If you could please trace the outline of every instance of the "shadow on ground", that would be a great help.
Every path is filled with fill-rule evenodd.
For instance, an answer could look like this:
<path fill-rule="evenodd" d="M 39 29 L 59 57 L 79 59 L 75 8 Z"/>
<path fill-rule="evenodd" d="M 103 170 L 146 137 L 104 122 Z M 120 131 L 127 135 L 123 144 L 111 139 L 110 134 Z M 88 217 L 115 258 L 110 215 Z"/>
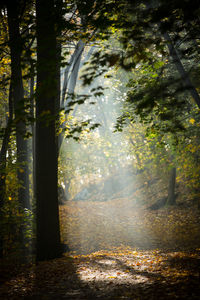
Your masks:
<path fill-rule="evenodd" d="M 191 252 L 169 252 L 157 250 L 142 251 L 126 248 L 110 251 L 101 251 L 87 255 L 77 255 L 65 256 L 59 259 L 40 263 L 36 266 L 21 268 L 18 274 L 14 274 L 5 281 L 2 286 L 0 292 L 1 299 L 36 299 L 41 300 L 50 299 L 86 299 L 134 299 L 138 300 L 175 299 L 188 300 L 199 299 L 200 290 L 199 279 L 199 265 L 200 259 L 198 250 Z"/>

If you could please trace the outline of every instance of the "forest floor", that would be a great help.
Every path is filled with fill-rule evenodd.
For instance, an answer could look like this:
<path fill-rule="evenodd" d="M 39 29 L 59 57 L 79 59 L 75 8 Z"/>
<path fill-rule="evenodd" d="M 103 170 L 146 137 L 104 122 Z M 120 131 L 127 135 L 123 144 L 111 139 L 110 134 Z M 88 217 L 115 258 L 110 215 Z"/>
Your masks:
<path fill-rule="evenodd" d="M 62 240 L 67 243 L 72 251 L 65 254 L 62 258 L 40 263 L 36 265 L 23 266 L 17 267 L 10 263 L 2 264 L 2 272 L 0 294 L 0 299 L 44 299 L 129 299 L 134 300 L 179 299 L 184 300 L 200 299 L 200 219 L 198 211 L 195 207 L 178 206 L 173 208 L 151 211 L 144 207 L 140 207 L 128 200 L 124 200 L 105 202 L 72 202 L 60 207 Z"/>
<path fill-rule="evenodd" d="M 13 277 L 8 278 L 4 277 L 5 281 L 1 289 L 1 299 L 36 299 L 40 300 L 53 299 L 130 299 L 138 300 L 149 299 L 184 299 L 186 300 L 199 299 L 200 291 L 199 266 L 200 256 L 200 250 L 190 251 L 182 251 L 173 252 L 156 250 L 150 251 L 137 251 L 130 248 L 123 248 L 110 251 L 101 251 L 87 255 L 67 256 L 27 268 L 23 267 L 19 273 L 14 276 L 14 270 L 12 270 Z"/>

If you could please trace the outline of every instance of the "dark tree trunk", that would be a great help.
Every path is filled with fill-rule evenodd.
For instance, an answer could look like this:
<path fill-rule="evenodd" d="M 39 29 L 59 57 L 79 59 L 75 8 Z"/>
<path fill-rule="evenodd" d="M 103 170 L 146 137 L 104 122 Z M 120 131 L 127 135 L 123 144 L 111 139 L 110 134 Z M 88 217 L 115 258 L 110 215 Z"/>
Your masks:
<path fill-rule="evenodd" d="M 163 36 L 167 42 L 168 47 L 170 55 L 171 56 L 176 67 L 180 75 L 183 82 L 183 84 L 185 87 L 190 93 L 192 97 L 196 103 L 199 108 L 200 108 L 200 97 L 196 89 L 192 83 L 188 74 L 185 70 L 181 61 L 176 50 L 170 37 L 168 33 L 164 33 Z"/>
<path fill-rule="evenodd" d="M 29 191 L 29 181 L 28 158 L 28 145 L 27 141 L 24 137 L 26 131 L 26 127 L 24 119 L 25 118 L 24 95 L 22 76 L 21 58 L 22 52 L 22 42 L 19 29 L 19 10 L 20 4 L 18 0 L 14 0 L 12 3 L 8 0 L 8 7 L 7 5 L 8 13 L 9 42 L 11 58 L 11 79 L 12 93 L 14 105 L 14 109 L 16 126 L 16 136 L 17 154 L 18 174 L 18 179 L 20 186 L 18 190 L 18 198 L 21 208 L 30 208 Z"/>
<path fill-rule="evenodd" d="M 34 67 L 32 62 L 31 65 L 31 73 L 29 93 L 30 99 L 30 113 L 31 117 L 33 120 L 31 126 L 31 130 L 32 136 L 31 143 L 32 161 L 32 181 L 33 195 L 33 199 L 35 199 L 35 165 L 34 167 L 35 161 L 35 124 L 35 111 L 34 106 L 35 108 L 34 93 L 34 86 L 35 82 L 34 71 Z"/>
<path fill-rule="evenodd" d="M 4 204 L 5 192 L 6 187 L 5 183 L 6 175 L 6 155 L 8 147 L 8 145 L 10 137 L 11 128 L 9 122 L 8 122 L 7 126 L 5 130 L 5 131 L 1 148 L 0 155 L 0 208 L 2 208 Z"/>
<path fill-rule="evenodd" d="M 13 112 L 12 93 L 12 89 L 10 84 L 9 93 L 9 115 L 6 126 L 2 144 L 0 154 L 0 208 L 2 208 L 4 204 L 5 191 L 6 187 L 5 183 L 6 177 L 6 156 L 8 149 L 9 142 L 12 128 Z"/>
<path fill-rule="evenodd" d="M 57 68 L 57 53 L 56 40 L 55 25 L 54 4 L 54 0 L 37 0 L 36 5 L 37 35 L 37 85 L 36 108 L 36 164 L 36 219 L 37 223 L 36 238 L 36 257 L 37 261 L 52 259 L 60 256 L 61 252 L 60 245 L 59 214 L 58 209 L 58 198 L 57 179 L 58 158 L 56 136 L 56 127 L 57 97 L 58 96 L 57 89 L 58 86 L 56 78 Z"/>
<path fill-rule="evenodd" d="M 176 169 L 174 166 L 170 171 L 169 185 L 168 188 L 168 196 L 167 200 L 166 205 L 175 205 L 176 203 L 175 187 L 176 185 Z"/>
<path fill-rule="evenodd" d="M 2 210 L 4 205 L 5 200 L 6 186 L 6 169 L 7 161 L 6 156 L 8 149 L 12 127 L 13 111 L 12 94 L 12 90 L 11 85 L 10 83 L 9 94 L 9 116 L 7 121 L 7 125 L 5 131 L 1 148 L 0 155 L 0 215 L 1 219 L 3 218 L 3 214 Z M 3 236 L 1 231 L 0 236 L 0 257 L 3 257 Z"/>

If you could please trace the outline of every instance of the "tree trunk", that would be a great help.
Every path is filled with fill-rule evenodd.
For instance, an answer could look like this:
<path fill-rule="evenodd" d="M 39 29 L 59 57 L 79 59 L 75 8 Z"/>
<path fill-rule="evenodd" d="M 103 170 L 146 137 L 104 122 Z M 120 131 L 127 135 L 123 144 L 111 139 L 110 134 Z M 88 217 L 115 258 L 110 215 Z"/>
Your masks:
<path fill-rule="evenodd" d="M 6 186 L 6 166 L 7 161 L 6 156 L 8 149 L 10 138 L 12 128 L 13 112 L 12 93 L 11 83 L 10 82 L 9 95 L 9 116 L 7 121 L 7 125 L 5 131 L 1 148 L 0 155 L 0 213 L 1 221 L 4 216 L 2 211 L 4 204 L 5 200 Z M 3 236 L 1 231 L 0 236 L 0 257 L 3 257 Z"/>
<path fill-rule="evenodd" d="M 28 145 L 27 141 L 24 137 L 26 130 L 26 126 L 24 120 L 25 116 L 24 97 L 24 93 L 22 77 L 21 57 L 22 53 L 22 42 L 19 29 L 19 8 L 20 4 L 18 0 L 14 0 L 11 4 L 10 0 L 7 7 L 8 13 L 9 41 L 11 60 L 11 79 L 12 93 L 14 105 L 14 109 L 16 126 L 16 134 L 17 156 L 18 174 L 17 172 L 18 180 L 20 186 L 18 190 L 18 198 L 21 208 L 30 208 L 29 191 L 29 181 L 28 158 Z"/>
<path fill-rule="evenodd" d="M 70 192 L 69 192 L 71 180 L 70 179 L 67 183 L 66 180 L 64 184 L 65 184 L 65 189 L 64 190 L 66 199 L 69 200 L 70 198 Z"/>
<path fill-rule="evenodd" d="M 62 98 L 61 107 L 67 109 L 68 107 L 68 103 L 72 100 L 72 96 L 74 93 L 78 75 L 79 68 L 80 66 L 81 58 L 85 45 L 85 43 L 80 40 L 77 45 L 75 50 L 72 56 L 71 57 L 69 64 L 66 68 L 64 75 L 64 82 L 62 90 Z M 64 137 L 64 132 L 61 132 L 58 139 L 58 149 L 60 150 Z M 62 125 L 62 128 L 66 127 L 65 126 L 65 121 Z M 67 100 L 65 100 L 65 97 L 67 93 Z"/>
<path fill-rule="evenodd" d="M 196 89 L 193 85 L 188 74 L 185 70 L 180 59 L 176 50 L 170 37 L 168 33 L 163 33 L 163 37 L 164 37 L 168 44 L 167 43 L 169 51 L 169 52 L 178 71 L 180 75 L 182 80 L 185 87 L 190 93 L 193 99 L 196 103 L 199 108 L 200 108 L 200 97 Z"/>
<path fill-rule="evenodd" d="M 176 185 L 176 169 L 174 166 L 170 171 L 169 185 L 168 188 L 168 196 L 167 200 L 166 205 L 176 205 L 175 187 Z"/>
<path fill-rule="evenodd" d="M 66 107 L 65 103 L 65 98 L 68 88 L 68 93 L 74 93 L 74 91 L 77 79 L 82 53 L 84 49 L 85 45 L 85 43 L 80 40 L 77 44 L 74 52 L 70 59 L 69 63 L 65 70 L 64 75 L 64 80 L 62 92 L 62 102 L 61 106 Z M 71 74 L 70 72 L 71 70 Z M 71 80 L 71 84 L 70 82 Z"/>
<path fill-rule="evenodd" d="M 183 84 L 185 87 L 190 93 L 193 99 L 199 108 L 200 108 L 200 97 L 196 89 L 192 83 L 188 74 L 184 68 L 184 67 L 175 48 L 172 40 L 168 32 L 163 32 L 162 35 L 166 42 L 168 47 L 170 56 L 171 56 L 174 63 L 181 77 Z M 147 2 L 146 4 L 147 8 L 153 7 L 152 4 L 151 2 L 151 4 Z M 158 26 L 160 27 L 161 23 L 162 22 L 157 22 Z"/>
<path fill-rule="evenodd" d="M 36 257 L 37 261 L 52 259 L 61 256 L 60 241 L 59 217 L 58 206 L 58 191 L 57 187 L 58 171 L 58 159 L 56 135 L 57 85 L 56 75 L 57 67 L 57 54 L 54 11 L 54 0 L 36 0 L 37 50 L 37 85 L 36 108 L 36 164 L 36 221 L 37 225 L 36 236 Z"/>
<path fill-rule="evenodd" d="M 35 125 L 35 111 L 34 106 L 35 108 L 34 93 L 34 86 L 35 82 L 34 73 L 34 67 L 32 61 L 30 66 L 31 70 L 31 75 L 29 85 L 30 106 L 30 114 L 33 121 L 31 125 L 31 130 L 32 136 L 31 143 L 32 161 L 32 183 L 33 195 L 33 199 L 35 199 L 35 130 L 36 132 Z"/>
<path fill-rule="evenodd" d="M 84 49 L 85 44 L 84 42 L 80 40 L 78 44 L 78 49 L 76 54 L 74 58 L 74 62 L 73 64 L 71 73 L 69 79 L 69 84 L 68 88 L 69 100 L 67 101 L 68 103 L 70 101 L 72 93 L 73 94 L 74 93 L 77 80 L 78 74 L 82 53 Z M 67 103 L 66 103 L 65 108 L 67 105 Z"/>

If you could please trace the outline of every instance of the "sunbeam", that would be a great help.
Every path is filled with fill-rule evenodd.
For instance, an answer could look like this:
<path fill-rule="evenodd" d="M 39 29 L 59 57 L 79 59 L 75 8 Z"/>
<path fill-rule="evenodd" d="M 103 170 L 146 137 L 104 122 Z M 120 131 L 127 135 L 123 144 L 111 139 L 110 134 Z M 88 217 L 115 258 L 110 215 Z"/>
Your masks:
<path fill-rule="evenodd" d="M 116 85 L 120 85 L 119 80 L 100 78 L 97 82 L 92 84 L 92 89 L 100 85 L 104 85 L 105 90 L 103 96 L 95 98 L 95 104 L 90 104 L 91 99 L 87 101 L 76 109 L 76 114 L 72 117 L 78 120 L 84 116 L 85 119 L 90 119 L 94 122 L 99 122 L 101 126 L 90 132 L 86 131 L 82 132 L 79 141 L 65 140 L 62 146 L 61 152 L 60 173 L 60 185 L 68 185 L 68 200 L 61 209 L 62 237 L 64 243 L 67 243 L 70 249 L 79 253 L 86 253 L 103 249 L 110 249 L 122 245 L 130 245 L 134 247 L 147 248 L 152 246 L 152 238 L 148 229 L 142 221 L 143 215 L 142 204 L 144 200 L 142 193 L 138 196 L 138 191 L 143 184 L 145 179 L 140 175 L 138 170 L 134 152 L 130 141 L 129 132 L 114 132 L 114 128 L 117 117 L 121 112 L 120 98 L 125 96 L 120 90 L 116 89 Z M 83 93 L 89 93 L 90 90 L 85 89 Z"/>

